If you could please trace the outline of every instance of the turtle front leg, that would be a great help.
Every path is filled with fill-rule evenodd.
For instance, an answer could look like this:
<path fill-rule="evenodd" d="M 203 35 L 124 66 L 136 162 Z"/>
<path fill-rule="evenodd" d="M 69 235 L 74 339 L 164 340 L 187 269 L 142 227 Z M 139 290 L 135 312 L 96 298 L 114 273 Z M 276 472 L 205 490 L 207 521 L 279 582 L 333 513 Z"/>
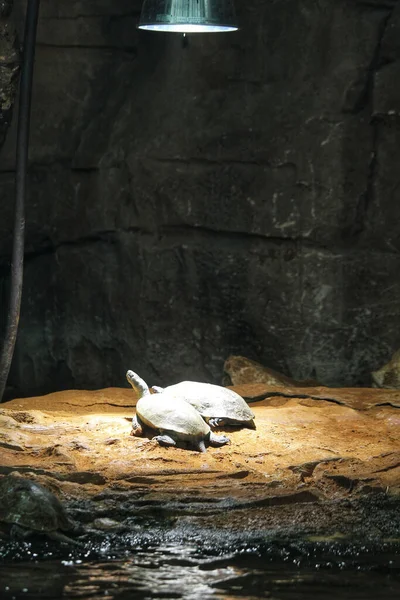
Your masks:
<path fill-rule="evenodd" d="M 226 444 L 230 442 L 229 438 L 225 436 L 218 436 L 211 432 L 210 431 L 209 443 L 213 446 L 221 446 Z"/>
<path fill-rule="evenodd" d="M 173 438 L 166 434 L 162 434 L 164 435 L 158 435 L 153 437 L 152 439 L 158 441 L 159 445 L 167 447 L 170 446 L 176 446 L 176 442 Z"/>
<path fill-rule="evenodd" d="M 137 416 L 135 415 L 132 419 L 132 430 L 131 435 L 136 436 L 142 436 L 143 434 L 143 430 L 141 425 L 138 420 Z"/>
<path fill-rule="evenodd" d="M 27 528 L 20 526 L 16 524 L 13 524 L 10 530 L 10 535 L 11 539 L 24 539 L 32 535 L 33 531 Z"/>

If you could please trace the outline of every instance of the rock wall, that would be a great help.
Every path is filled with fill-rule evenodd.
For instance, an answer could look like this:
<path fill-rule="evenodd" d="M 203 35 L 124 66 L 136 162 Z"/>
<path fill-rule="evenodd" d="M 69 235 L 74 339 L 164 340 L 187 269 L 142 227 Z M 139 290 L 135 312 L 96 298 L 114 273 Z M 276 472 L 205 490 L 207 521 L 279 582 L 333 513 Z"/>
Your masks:
<path fill-rule="evenodd" d="M 0 147 L 3 145 L 6 133 L 10 123 L 16 92 L 18 78 L 19 64 L 19 52 L 14 24 L 10 18 L 13 6 L 13 0 L 0 0 Z"/>
<path fill-rule="evenodd" d="M 235 0 L 241 31 L 229 34 L 191 36 L 185 49 L 180 36 L 137 31 L 140 0 L 42 1 L 38 35 L 32 118 L 25 283 L 19 338 L 10 380 L 9 395 L 22 395 L 72 387 L 97 388 L 125 384 L 124 373 L 129 366 L 156 385 L 187 378 L 220 382 L 223 362 L 230 353 L 246 355 L 298 379 L 313 377 L 328 385 L 368 385 L 371 371 L 387 360 L 400 343 L 398 324 L 400 313 L 400 201 L 398 167 L 400 156 L 400 2 L 393 0 L 274 0 Z M 15 122 L 0 155 L 0 259 L 4 309 L 6 295 L 11 237 Z M 21 25 L 24 3 L 15 0 L 14 20 Z"/>

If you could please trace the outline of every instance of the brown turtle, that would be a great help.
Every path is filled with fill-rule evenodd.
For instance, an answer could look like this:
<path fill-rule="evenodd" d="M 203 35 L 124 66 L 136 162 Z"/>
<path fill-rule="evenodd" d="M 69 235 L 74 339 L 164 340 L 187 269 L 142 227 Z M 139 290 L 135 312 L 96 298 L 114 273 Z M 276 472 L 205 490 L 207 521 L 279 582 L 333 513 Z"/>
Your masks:
<path fill-rule="evenodd" d="M 246 402 L 241 396 L 232 390 L 217 385 L 206 383 L 190 381 L 185 381 L 163 388 L 153 385 L 152 390 L 157 393 L 162 393 L 165 401 L 170 398 L 180 398 L 184 400 L 194 407 L 208 424 L 212 427 L 230 426 L 241 427 L 252 429 L 256 429 L 254 420 L 255 416 Z"/>
<path fill-rule="evenodd" d="M 164 393 L 150 394 L 149 388 L 145 381 L 129 369 L 126 375 L 128 381 L 139 395 L 139 399 L 136 406 L 136 415 L 132 422 L 134 435 L 139 435 L 144 431 L 148 432 L 161 446 L 174 446 L 179 442 L 185 442 L 201 452 L 206 452 L 206 442 L 211 445 L 220 446 L 230 442 L 226 436 L 218 436 L 211 432 L 209 425 L 205 422 L 197 411 L 188 403 L 183 398 L 167 396 L 164 398 Z"/>
<path fill-rule="evenodd" d="M 0 522 L 8 525 L 10 537 L 23 538 L 36 534 L 41 534 L 55 540 L 71 544 L 80 544 L 62 533 L 62 531 L 72 531 L 77 529 L 77 525 L 69 518 L 62 504 L 54 494 L 40 484 L 17 475 L 7 475 L 0 480 Z"/>

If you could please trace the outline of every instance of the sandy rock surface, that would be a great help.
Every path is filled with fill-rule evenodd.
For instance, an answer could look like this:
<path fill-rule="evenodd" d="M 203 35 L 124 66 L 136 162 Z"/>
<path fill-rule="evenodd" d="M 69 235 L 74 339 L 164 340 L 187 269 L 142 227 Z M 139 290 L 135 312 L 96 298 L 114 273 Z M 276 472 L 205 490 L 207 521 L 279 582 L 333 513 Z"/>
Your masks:
<path fill-rule="evenodd" d="M 107 487 L 114 489 L 131 489 L 143 497 L 175 497 L 177 491 L 190 497 L 234 498 L 249 502 L 271 496 L 306 493 L 325 498 L 341 497 L 379 488 L 393 494 L 400 492 L 400 393 L 371 389 L 295 388 L 269 388 L 262 384 L 235 386 L 235 389 L 249 400 L 264 398 L 251 403 L 256 417 L 257 430 L 224 428 L 220 430 L 231 438 L 231 445 L 218 448 L 209 448 L 205 454 L 182 448 L 162 448 L 155 441 L 130 435 L 136 397 L 132 390 L 111 388 L 97 391 L 67 391 L 34 398 L 16 399 L 0 407 L 0 475 L 15 471 L 28 474 L 74 497 L 92 496 Z"/>

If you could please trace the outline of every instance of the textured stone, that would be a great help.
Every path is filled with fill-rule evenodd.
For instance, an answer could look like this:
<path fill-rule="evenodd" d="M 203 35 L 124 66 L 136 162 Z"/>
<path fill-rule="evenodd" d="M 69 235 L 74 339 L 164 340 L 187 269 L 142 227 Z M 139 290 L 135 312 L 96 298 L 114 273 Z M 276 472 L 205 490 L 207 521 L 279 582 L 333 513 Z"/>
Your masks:
<path fill-rule="evenodd" d="M 77 387 L 83 379 L 94 389 L 108 384 L 122 385 L 128 367 L 140 372 L 150 384 L 165 385 L 184 379 L 221 381 L 224 360 L 231 350 L 239 354 L 245 350 L 255 357 L 261 356 L 265 364 L 278 366 L 283 373 L 301 378 L 312 377 L 330 386 L 343 379 L 343 364 L 348 378 L 370 380 L 369 365 L 374 363 L 378 350 L 384 359 L 388 352 L 388 339 L 395 345 L 397 332 L 392 325 L 399 289 L 394 284 L 382 298 L 381 289 L 388 277 L 395 279 L 400 267 L 399 258 L 391 254 L 383 264 L 378 256 L 370 256 L 368 265 L 359 254 L 338 255 L 312 250 L 289 253 L 286 245 L 266 243 L 245 238 L 232 243 L 232 239 L 193 231 L 190 243 L 177 241 L 177 233 L 163 235 L 161 242 L 155 235 L 130 232 L 109 235 L 72 244 L 62 243 L 56 250 L 27 260 L 21 326 L 14 369 L 10 382 L 17 388 L 20 380 L 31 393 L 39 391 L 44 381 L 48 382 L 47 392 L 56 381 L 57 388 Z M 82 282 L 90 282 L 90 295 Z M 366 306 L 363 300 L 367 292 L 370 299 Z M 386 307 L 390 307 L 391 318 L 386 317 Z M 247 256 L 253 256 L 250 268 Z M 375 307 L 372 319 L 370 304 Z"/>
<path fill-rule="evenodd" d="M 396 390 L 378 390 L 371 388 L 328 388 L 323 386 L 303 388 L 306 386 L 295 387 L 292 385 L 282 386 L 282 385 L 253 382 L 254 383 L 245 383 L 229 387 L 238 393 L 249 403 L 263 401 L 263 405 L 272 406 L 277 406 L 285 402 L 282 398 L 297 399 L 302 399 L 301 404 L 305 406 L 315 406 L 315 401 L 331 402 L 351 408 L 358 411 L 367 411 L 374 408 L 384 406 L 391 406 L 395 408 L 400 408 L 400 393 Z M 396 415 L 394 413 L 393 426 L 396 427 L 398 422 Z"/>
<path fill-rule="evenodd" d="M 393 117 L 395 116 L 400 117 L 400 91 L 397 87 L 393 85 L 393 81 L 395 81 L 399 78 L 400 72 L 400 60 L 386 65 L 380 69 L 375 78 L 374 93 L 374 110 L 375 116 L 388 115 Z M 399 27 L 398 33 L 400 33 L 400 29 Z"/>
<path fill-rule="evenodd" d="M 386 119 L 376 123 L 376 145 L 371 174 L 370 197 L 366 205 L 365 217 L 365 242 L 369 244 L 373 243 L 374 247 L 386 253 L 397 254 L 400 249 L 400 234 L 398 224 L 400 217 L 400 191 L 398 178 L 396 153 L 400 142 L 400 122 L 397 117 L 390 116 Z M 387 287 L 391 285 L 390 280 Z"/>
<path fill-rule="evenodd" d="M 224 362 L 224 385 L 234 385 L 260 383 L 272 386 L 294 387 L 311 386 L 318 386 L 318 382 L 312 380 L 300 381 L 294 380 L 256 362 L 241 356 L 231 356 Z"/>
<path fill-rule="evenodd" d="M 208 549 L 224 532 L 226 544 L 237 549 L 239 541 L 254 549 L 251 539 L 269 543 L 276 536 L 282 548 L 282 540 L 293 536 L 297 548 L 300 540 L 319 542 L 343 541 L 364 546 L 372 539 L 385 544 L 385 548 L 399 536 L 400 461 L 399 392 L 394 390 L 305 388 L 277 388 L 256 384 L 264 393 L 264 400 L 251 404 L 256 416 L 256 430 L 225 428 L 232 442 L 221 448 L 208 448 L 205 454 L 181 447 L 164 449 L 155 441 L 130 435 L 137 397 L 132 389 L 110 388 L 93 391 L 70 390 L 32 398 L 19 398 L 3 404 L 0 410 L 0 477 L 13 473 L 43 485 L 62 499 L 70 515 L 80 526 L 80 540 L 90 552 L 99 541 L 107 541 L 117 549 L 137 548 L 142 534 L 148 540 L 168 530 L 177 539 L 193 540 L 197 552 L 202 539 L 206 538 Z M 250 397 L 252 385 L 234 387 Z M 201 568 L 210 568 L 208 560 Z"/>
<path fill-rule="evenodd" d="M 11 120 L 13 107 L 17 90 L 19 66 L 19 53 L 18 49 L 15 29 L 9 17 L 12 9 L 13 0 L 3 0 L 0 4 L 0 149 L 3 144 Z"/>
<path fill-rule="evenodd" d="M 232 443 L 221 448 L 208 448 L 205 454 L 182 448 L 164 448 L 146 438 L 131 437 L 129 417 L 133 416 L 137 397 L 132 389 L 105 389 L 92 392 L 70 390 L 36 398 L 16 399 L 5 404 L 0 413 L 14 422 L 10 426 L 5 423 L 4 432 L 21 448 L 2 448 L 0 474 L 7 474 L 10 469 L 58 486 L 76 496 L 89 498 L 117 487 L 130 489 L 138 499 L 159 499 L 176 501 L 176 488 L 180 489 L 186 505 L 178 510 L 182 515 L 191 511 L 190 500 L 200 493 L 202 498 L 226 499 L 239 509 L 300 502 L 313 502 L 344 498 L 365 493 L 364 487 L 367 482 L 371 491 L 390 487 L 394 495 L 400 493 L 398 408 L 380 405 L 383 395 L 382 390 L 301 389 L 303 396 L 289 398 L 284 391 L 277 391 L 274 397 L 252 404 L 257 430 L 226 428 Z M 117 438 L 118 444 L 108 444 L 109 438 Z M 88 450 L 82 453 L 82 442 Z M 313 395 L 319 390 L 322 397 Z"/>
<path fill-rule="evenodd" d="M 43 46 L 62 46 L 66 47 L 110 49 L 135 52 L 137 45 L 137 15 L 127 14 L 114 15 L 106 14 L 99 16 L 95 15 L 87 19 L 83 13 L 70 17 L 48 16 L 44 14 L 38 29 L 38 45 Z"/>
<path fill-rule="evenodd" d="M 41 15 L 43 19 L 77 19 L 87 17 L 89 19 L 99 16 L 109 18 L 114 16 L 119 17 L 129 16 L 133 14 L 139 15 L 142 4 L 142 0 L 112 0 L 111 5 L 109 0 L 59 0 L 56 4 L 51 0 L 41 0 Z"/>
<path fill-rule="evenodd" d="M 389 362 L 376 371 L 372 372 L 372 376 L 374 383 L 378 387 L 392 389 L 390 388 L 400 389 L 400 351 L 396 351 Z"/>
<path fill-rule="evenodd" d="M 382 38 L 381 51 L 381 59 L 384 63 L 394 61 L 400 59 L 400 39 L 399 35 L 400 27 L 400 6 L 396 0 L 394 10 L 392 11 Z"/>
<path fill-rule="evenodd" d="M 396 177 L 398 158 L 397 85 L 391 85 L 398 67 L 399 7 L 394 1 L 319 1 L 266 3 L 254 0 L 238 5 L 240 33 L 220 36 L 189 36 L 189 46 L 183 49 L 180 36 L 136 32 L 140 3 L 125 0 L 92 2 L 42 0 L 35 71 L 29 192 L 27 203 L 27 261 L 20 335 L 7 393 L 19 395 L 70 387 L 121 385 L 127 367 L 143 373 L 150 383 L 162 385 L 187 378 L 220 383 L 224 361 L 230 354 L 243 354 L 296 379 L 313 378 L 330 385 L 370 384 L 370 375 L 399 345 L 395 326 L 399 316 L 399 202 Z M 13 187 L 12 172 L 0 176 L 0 278 L 6 291 L 10 253 Z M 13 170 L 15 122 L 1 153 L 1 171 Z M 22 24 L 24 2 L 16 2 L 16 22 Z"/>

